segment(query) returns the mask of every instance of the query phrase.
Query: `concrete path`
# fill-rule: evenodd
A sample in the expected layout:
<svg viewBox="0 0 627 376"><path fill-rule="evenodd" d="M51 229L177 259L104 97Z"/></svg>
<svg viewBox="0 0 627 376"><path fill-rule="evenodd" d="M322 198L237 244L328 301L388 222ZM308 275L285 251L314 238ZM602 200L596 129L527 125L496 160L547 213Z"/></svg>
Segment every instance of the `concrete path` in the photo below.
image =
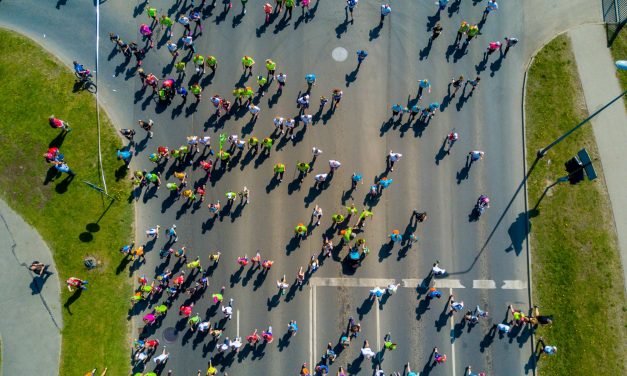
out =
<svg viewBox="0 0 627 376"><path fill-rule="evenodd" d="M623 269L624 280L627 281L627 220L627 197L624 193L624 188L627 184L627 173L624 167L625 157L625 141L627 137L627 112L621 100L606 109L592 120L593 129L600 155L605 179L611 202L617 233ZM607 103L623 91L620 86L615 74L616 70L610 51L606 46L605 32L602 25L585 25L574 29L569 32L571 39L588 111L593 112Z"/></svg>
<svg viewBox="0 0 627 376"><path fill-rule="evenodd" d="M0 306L3 307L0 317L0 333L2 340L2 374L7 376L14 375L58 375L61 343L61 331L62 323L59 280L52 258L51 252L38 233L4 202L0 199L0 287ZM47 269L54 273L43 279L35 276L28 268L33 260L52 265Z"/></svg>

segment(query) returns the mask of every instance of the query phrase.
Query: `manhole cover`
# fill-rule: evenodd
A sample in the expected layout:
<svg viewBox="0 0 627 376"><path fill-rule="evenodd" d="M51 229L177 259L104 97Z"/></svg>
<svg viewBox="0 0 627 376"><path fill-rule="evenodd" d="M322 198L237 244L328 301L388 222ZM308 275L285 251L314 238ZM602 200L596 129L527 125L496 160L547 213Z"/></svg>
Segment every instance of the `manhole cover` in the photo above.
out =
<svg viewBox="0 0 627 376"><path fill-rule="evenodd" d="M177 340L178 334L175 327L169 327L164 330L163 335L165 342L169 343L173 343Z"/></svg>
<svg viewBox="0 0 627 376"><path fill-rule="evenodd" d="M336 47L332 52L332 58L338 62L342 62L346 60L348 56L348 52L345 48L341 47Z"/></svg>

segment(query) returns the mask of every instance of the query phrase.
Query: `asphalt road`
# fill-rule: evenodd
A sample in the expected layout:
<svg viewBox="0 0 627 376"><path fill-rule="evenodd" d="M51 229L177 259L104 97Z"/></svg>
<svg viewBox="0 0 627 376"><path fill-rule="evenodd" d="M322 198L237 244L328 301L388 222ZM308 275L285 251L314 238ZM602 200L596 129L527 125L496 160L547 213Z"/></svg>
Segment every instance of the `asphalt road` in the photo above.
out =
<svg viewBox="0 0 627 376"><path fill-rule="evenodd" d="M529 332L503 338L489 336L490 325L504 320L508 304L528 306L523 150L520 103L524 65L531 51L524 43L522 4L505 4L482 25L481 34L461 54L450 48L460 21L480 22L485 2L455 1L436 19L434 3L393 2L391 14L379 28L379 2L363 1L356 7L354 24L345 22L344 2L314 2L310 18L303 18L297 7L290 22L281 22L282 15L264 30L262 6L249 2L247 14L241 15L239 2L227 13L221 4L204 14L204 31L195 44L199 53L218 56L219 68L214 78L202 77L203 99L196 108L192 96L183 107L178 97L168 108L158 106L149 90L142 93L139 79L121 54L115 54L106 34L114 30L126 41L139 40L138 25L147 21L143 4L106 1L100 3L99 99L118 128L136 127L136 120L151 118L156 122L154 139L144 139L140 128L134 168L154 168L145 156L159 145L179 146L188 135L211 135L215 148L219 134L253 134L261 139L274 131L273 116L296 116L296 97L306 89L304 74L315 72L319 79L312 91L312 113L317 109L317 98L340 86L345 92L340 107L333 113L324 111L320 121L304 130L300 124L294 141L279 141L268 159L244 157L224 174L216 173L208 185L206 205L245 185L251 190L251 204L225 212L221 219L212 221L205 206L185 208L183 200L171 201L165 188L143 194L138 201L138 241L145 241L142 230L159 224L164 228L176 222L181 245L186 245L190 256L200 255L206 265L209 252L220 249L224 257L212 275L208 295L226 285L226 299L234 297L235 317L226 324L225 336L244 335L272 324L276 340L265 348L221 360L219 365L231 375L257 374L296 375L302 362L318 362L327 342L337 342L350 314L361 320L363 331L358 341L340 355L331 372L342 364L352 374L370 374L374 366L358 359L361 339L368 339L375 352L384 334L390 331L399 349L384 353L383 370L400 370L406 361L425 374L462 374L467 365L494 375L531 373ZM274 302L275 281L285 273L292 281L300 264L306 266L311 255L318 254L332 214L352 200L361 209L372 179L385 174L385 157L390 149L405 155L388 176L395 180L373 207L374 216L363 234L372 252L353 274L338 260L326 260L309 284ZM56 7L38 2L3 1L0 5L0 22L29 34L68 63L75 59L95 67L96 5L61 0ZM240 58L245 54L256 58L255 74L265 74L262 61L271 57L288 76L287 86L279 98L274 84L260 102L260 118L251 126L248 113L236 113L227 120L216 122L208 98L216 92L229 99L232 88L242 80ZM185 375L205 368L215 343L182 329L174 308L153 335L161 339L166 328L177 328L175 341L167 345L171 356L166 368ZM426 278L436 258L451 274L440 282L445 295L450 290L470 308L478 304L492 313L490 319L473 328L461 327L461 315L446 317L446 298L425 305L424 290L414 288L419 280ZM416 97L418 79L429 78L434 88L420 103L441 102L443 110L426 126L389 123L392 103L404 104ZM326 172L328 158L344 163L325 190L315 191L311 174L301 185L293 180L296 160L310 160L312 145L325 151L314 167L314 173ZM413 208L429 212L429 219L415 229L420 241L410 249L387 245L387 235L395 228L408 235L411 231L410 218ZM143 69L160 77L174 75L162 32L157 33L156 47L145 58ZM237 273L236 256L253 255L257 249L275 264L265 281L256 273ZM297 245L292 239L294 225L308 220L315 203L324 208L323 224ZM459 95L450 101L446 85L459 74L471 79L479 72L482 84L471 96ZM404 286L382 305L367 303L368 289L391 278ZM504 57L497 53L481 64L487 43L513 35L523 40ZM469 222L469 214L479 194L488 194L492 206L478 222ZM163 269L156 251L166 242L164 236L153 245L146 264L135 275ZM161 13L177 14L184 2L152 1ZM289 167L282 184L272 183L272 166L280 161ZM486 158L465 170L466 154L473 149L485 150ZM434 345L448 355L448 363L432 368L430 354ZM427 25L441 21L444 32L429 48ZM448 155L442 151L443 138L453 129L461 135ZM281 340L289 320L297 320L300 329L296 337ZM362 172L366 183L349 193L351 172ZM355 72L357 49L366 49L370 55ZM194 308L203 315L210 314L207 295ZM331 54L339 46L347 51L346 61L336 61ZM189 177L192 184L205 175L195 164ZM169 163L161 180L173 181ZM185 77L186 83L194 73L190 62ZM179 24L173 33L179 38L183 30ZM256 88L253 76L244 81Z"/></svg>

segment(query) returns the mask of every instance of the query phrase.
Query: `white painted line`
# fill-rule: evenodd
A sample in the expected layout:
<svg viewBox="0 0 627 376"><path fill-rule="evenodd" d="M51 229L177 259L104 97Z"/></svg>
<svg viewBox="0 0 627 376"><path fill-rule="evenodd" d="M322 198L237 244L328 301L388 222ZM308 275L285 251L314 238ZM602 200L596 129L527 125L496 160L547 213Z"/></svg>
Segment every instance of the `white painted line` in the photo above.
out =
<svg viewBox="0 0 627 376"><path fill-rule="evenodd" d="M466 287L461 284L460 280L454 279L438 279L434 280L434 287L439 288L449 288L454 289L452 288L459 289L464 288Z"/></svg>
<svg viewBox="0 0 627 376"><path fill-rule="evenodd" d="M451 375L456 376L456 366L455 349L455 345L454 338L455 340L454 326L455 324L454 319L454 315L451 315L450 326L451 324L451 358L453 373ZM452 288L449 289L449 294L452 294Z"/></svg>
<svg viewBox="0 0 627 376"><path fill-rule="evenodd" d="M317 360L317 340L316 342L317 334L317 323L316 316L317 318L316 303L317 299L316 288L315 286L312 287L313 293L313 302L312 307L313 307L312 311L313 319L313 330L312 334L313 342L313 356L312 363L310 364L310 368L312 365L314 360Z"/></svg>
<svg viewBox="0 0 627 376"><path fill-rule="evenodd" d="M501 289L515 289L520 290L527 289L527 282L520 280L504 280Z"/></svg>
<svg viewBox="0 0 627 376"><path fill-rule="evenodd" d="M378 300L377 298L376 309L376 327L377 345L377 349L380 350L381 349L381 345L380 326L380 312Z"/></svg>
<svg viewBox="0 0 627 376"><path fill-rule="evenodd" d="M496 289L496 284L494 280L473 280L473 288L476 289Z"/></svg>
<svg viewBox="0 0 627 376"><path fill-rule="evenodd" d="M238 310L235 312L237 313L236 318L236 325L237 329L236 332L236 336L239 337L240 335L240 311Z"/></svg>
<svg viewBox="0 0 627 376"><path fill-rule="evenodd" d="M313 316L314 316L312 312L313 308L313 291L314 287L310 287L309 292L309 347L309 362L310 368L313 364Z"/></svg>
<svg viewBox="0 0 627 376"><path fill-rule="evenodd" d="M315 277L310 279L309 283L313 286L336 287L367 287L372 288L377 286L381 287L385 287L390 284L395 283L395 279L373 278L329 278Z"/></svg>
<svg viewBox="0 0 627 376"><path fill-rule="evenodd" d="M402 287L409 288L416 288L422 285L423 281L423 279L402 279Z"/></svg>

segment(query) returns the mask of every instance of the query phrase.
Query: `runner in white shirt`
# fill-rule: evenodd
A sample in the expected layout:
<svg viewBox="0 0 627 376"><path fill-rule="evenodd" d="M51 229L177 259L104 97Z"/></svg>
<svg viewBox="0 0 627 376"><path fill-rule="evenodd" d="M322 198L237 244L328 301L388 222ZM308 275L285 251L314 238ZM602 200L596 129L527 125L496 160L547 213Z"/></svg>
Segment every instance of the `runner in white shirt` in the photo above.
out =
<svg viewBox="0 0 627 376"><path fill-rule="evenodd" d="M235 339L231 341L231 343L230 345L232 350L236 352L238 352L242 345L241 338L242 337L235 337Z"/></svg>
<svg viewBox="0 0 627 376"><path fill-rule="evenodd" d="M322 154L322 150L314 146L312 149L313 159L315 160L318 156Z"/></svg>
<svg viewBox="0 0 627 376"><path fill-rule="evenodd" d="M338 169L341 165L341 163L339 161L335 160L329 160L329 164L331 171L332 172L333 172Z"/></svg>
<svg viewBox="0 0 627 376"><path fill-rule="evenodd" d="M261 109L257 106L253 104L252 104L248 107L250 114L251 112L252 117L255 118L257 117Z"/></svg>
<svg viewBox="0 0 627 376"><path fill-rule="evenodd" d="M284 122L284 118L280 117L275 117L273 120L273 122L276 128L279 129L281 134L284 134L283 126Z"/></svg>
<svg viewBox="0 0 627 376"><path fill-rule="evenodd" d="M169 353L166 353L166 347L164 346L162 354L154 358L153 361L157 364L162 364L166 362L169 357Z"/></svg>
<svg viewBox="0 0 627 376"><path fill-rule="evenodd" d="M394 171L394 169L393 167L396 161L397 162L402 156L402 154L393 152L391 149L388 156L389 168L390 166L390 171Z"/></svg>
<svg viewBox="0 0 627 376"><path fill-rule="evenodd" d="M300 116L301 120L304 124L305 126L312 123L313 119L313 116L310 114L304 114Z"/></svg>
<svg viewBox="0 0 627 376"><path fill-rule="evenodd" d="M284 126L285 124L287 134L290 135L289 138L292 139L294 138L295 120L293 118L289 118L284 121Z"/></svg>

